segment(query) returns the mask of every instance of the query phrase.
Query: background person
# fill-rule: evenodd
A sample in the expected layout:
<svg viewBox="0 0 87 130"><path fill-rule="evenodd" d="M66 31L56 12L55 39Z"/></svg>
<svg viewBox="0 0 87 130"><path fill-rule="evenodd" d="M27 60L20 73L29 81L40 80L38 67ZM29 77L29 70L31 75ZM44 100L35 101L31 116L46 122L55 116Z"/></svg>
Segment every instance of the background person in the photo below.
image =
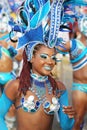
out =
<svg viewBox="0 0 87 130"><path fill-rule="evenodd" d="M87 95L87 76L86 71L87 67L86 60L87 46L86 48L87 36L87 30L86 26L87 20L87 16L85 15L82 16L84 17L78 18L80 19L76 22L75 23L73 27L73 31L76 37L76 38L73 39L73 38L68 42L62 45L64 46L63 48L59 47L58 48L59 51L65 52L69 52L70 57L70 61L72 65L73 71L73 75L72 92L72 102L75 109L76 114L75 115L75 124L73 130L80 130L80 124L83 122L84 118L85 115L87 111L86 112L87 103L86 99Z"/></svg>

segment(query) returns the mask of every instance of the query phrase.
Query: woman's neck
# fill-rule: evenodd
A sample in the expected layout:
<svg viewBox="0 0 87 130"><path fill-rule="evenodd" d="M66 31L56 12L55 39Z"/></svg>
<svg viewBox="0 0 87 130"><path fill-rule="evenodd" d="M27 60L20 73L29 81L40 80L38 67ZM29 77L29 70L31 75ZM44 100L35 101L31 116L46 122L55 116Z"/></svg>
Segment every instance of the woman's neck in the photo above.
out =
<svg viewBox="0 0 87 130"><path fill-rule="evenodd" d="M32 78L38 80L38 81L42 81L42 82L47 80L48 78L48 76L42 76L32 72L32 71L31 69L31 74L30 74Z"/></svg>

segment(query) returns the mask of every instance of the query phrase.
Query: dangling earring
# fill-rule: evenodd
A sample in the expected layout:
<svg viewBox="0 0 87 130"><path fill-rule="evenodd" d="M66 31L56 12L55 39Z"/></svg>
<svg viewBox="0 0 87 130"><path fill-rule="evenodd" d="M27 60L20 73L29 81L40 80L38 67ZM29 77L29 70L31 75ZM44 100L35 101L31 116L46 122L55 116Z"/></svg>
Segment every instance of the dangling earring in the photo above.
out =
<svg viewBox="0 0 87 130"><path fill-rule="evenodd" d="M80 32L77 36L77 39L80 39L81 38L81 34Z"/></svg>

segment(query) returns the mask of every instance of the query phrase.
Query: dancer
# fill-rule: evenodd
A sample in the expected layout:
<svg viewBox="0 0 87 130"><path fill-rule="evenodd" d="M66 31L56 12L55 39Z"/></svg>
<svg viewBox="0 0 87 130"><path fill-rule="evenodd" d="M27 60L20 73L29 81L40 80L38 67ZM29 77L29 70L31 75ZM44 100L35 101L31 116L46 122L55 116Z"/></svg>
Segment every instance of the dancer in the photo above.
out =
<svg viewBox="0 0 87 130"><path fill-rule="evenodd" d="M16 79L16 75L13 70L13 55L14 57L17 53L16 54L14 50L16 50L12 48L14 47L8 48L8 49L3 46L0 46L0 83L1 95L2 95L6 84L10 81L14 79ZM15 120L15 112L14 114L15 109L13 107L13 105L10 110L10 113L9 111L5 117L5 121L6 123L8 128L12 128L14 124ZM10 124L9 121L8 120L10 120ZM9 115L11 116L8 116Z"/></svg>
<svg viewBox="0 0 87 130"><path fill-rule="evenodd" d="M72 65L73 71L73 75L72 92L72 102L75 109L76 114L75 115L75 122L73 130L80 130L80 124L82 124L84 119L84 117L87 111L86 112L87 102L86 100L87 96L87 76L86 72L87 66L86 60L87 61L86 57L87 49L86 45L87 43L87 30L86 25L87 21L87 17L84 13L84 15L82 15L82 17L78 19L78 21L74 23L73 30L74 34L76 34L76 38L72 39L68 42L64 44L63 43L63 48L59 47L57 49L59 52L62 51L62 53L65 52L69 52L70 57L70 61Z"/></svg>
<svg viewBox="0 0 87 130"><path fill-rule="evenodd" d="M74 110L72 106L68 106L68 98L67 91L64 85L60 82L56 82L50 75L52 70L56 63L56 51L54 45L50 48L48 42L51 43L47 40L47 36L43 30L43 26L42 26L41 22L44 16L46 16L49 11L49 0L44 2L46 3L44 5L43 2L39 1L39 4L41 4L40 8L38 8L38 2L37 0L37 5L35 1L33 1L33 3L26 0L23 7L21 12L20 13L22 19L21 21L25 23L23 27L21 25L19 29L19 24L14 27L15 30L18 31L22 30L23 32L23 36L19 38L18 43L18 48L23 47L24 47L23 58L23 67L19 78L8 83L5 88L4 92L1 98L0 97L0 102L5 105L0 107L0 113L1 111L0 118L1 122L0 123L0 129L7 130L5 123L3 118L9 109L10 106L14 103L16 109L17 125L17 129L20 130L32 130L30 129L36 130L34 129L43 130L51 130L53 121L54 113L56 113L57 117L59 116L60 125L63 130L72 130L72 129L74 122ZM26 8L28 15L26 15L25 10L23 13L23 8ZM29 14L28 10L29 12L30 10L30 16ZM32 17L33 13L35 15ZM27 19L28 17L32 19ZM46 12L44 12L45 10L46 8ZM29 6L29 11L28 9ZM3 108L3 113L2 111Z"/></svg>
<svg viewBox="0 0 87 130"><path fill-rule="evenodd" d="M17 75L17 73L15 73L14 64L14 62L13 62L15 59L20 62L22 58L21 55L23 54L18 52L20 51L16 52L18 51L12 46L17 44L13 44L11 47L11 41L9 44L5 41L1 40L3 41L0 41L0 91L1 89L0 94L1 94L0 97L2 94L4 89L8 83L9 82L14 79L16 79ZM11 108L10 108L8 113L6 114L5 119L6 124L9 130L10 130L14 127L16 119L15 116L15 109L13 104Z"/></svg>
<svg viewBox="0 0 87 130"><path fill-rule="evenodd" d="M56 112L59 116L59 118L62 129L71 130L73 126L74 120L72 119L74 115L74 111L72 107L70 106L66 106L68 105L67 90L66 90L64 85L60 82L57 83L51 76L50 78L50 73L53 68L55 64L55 50L54 48L50 48L40 43L34 43L32 46L32 43L26 46L24 51L23 58L24 62L23 63L23 68L19 79L9 82L0 100L0 102L4 104L6 103L6 106L1 106L0 108L0 112L3 108L4 114L5 114L11 105L14 103L16 108L17 125L17 129L20 130L29 129L27 130L33 129L33 130L37 128L38 130L41 129L43 130L52 129L52 125L54 112ZM2 124L4 122L1 122L0 127L1 128L4 130L6 129L6 126ZM0 117L1 121L3 118L3 112ZM32 55L31 57L29 56ZM42 116L43 114L43 118Z"/></svg>

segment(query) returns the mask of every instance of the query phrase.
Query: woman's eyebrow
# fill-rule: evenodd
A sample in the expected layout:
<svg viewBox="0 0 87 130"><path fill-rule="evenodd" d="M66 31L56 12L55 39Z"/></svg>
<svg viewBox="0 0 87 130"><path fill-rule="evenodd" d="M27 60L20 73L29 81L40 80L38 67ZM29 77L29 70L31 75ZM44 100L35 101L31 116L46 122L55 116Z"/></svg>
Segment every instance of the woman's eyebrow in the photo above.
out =
<svg viewBox="0 0 87 130"><path fill-rule="evenodd" d="M42 54L46 54L44 55L51 56L49 54L45 53L40 53ZM57 55L55 53L51 55L52 56Z"/></svg>

